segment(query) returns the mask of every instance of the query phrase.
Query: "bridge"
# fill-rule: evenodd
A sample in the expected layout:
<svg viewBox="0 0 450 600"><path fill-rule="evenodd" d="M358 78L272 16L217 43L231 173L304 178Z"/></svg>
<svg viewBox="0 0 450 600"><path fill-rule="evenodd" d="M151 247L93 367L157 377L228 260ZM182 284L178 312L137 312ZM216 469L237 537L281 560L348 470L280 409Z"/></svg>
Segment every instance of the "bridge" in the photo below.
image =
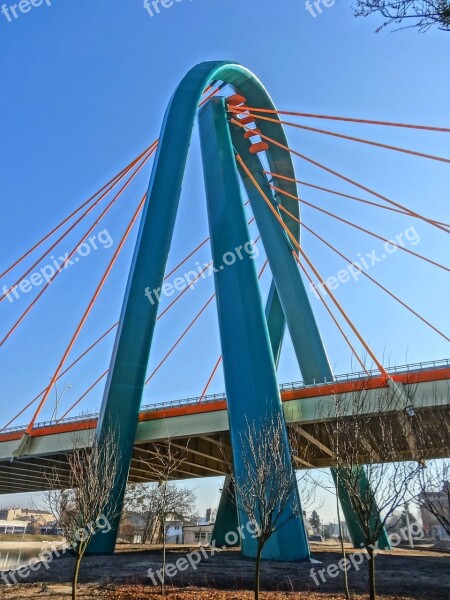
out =
<svg viewBox="0 0 450 600"><path fill-rule="evenodd" d="M400 252L448 276L449 266L406 245L401 235L394 240L305 199L297 190L312 189L423 224L442 235L450 232L450 224L412 209L289 146L285 130L290 127L447 165L449 158L284 120L288 116L449 134L446 128L277 110L265 87L249 70L235 63L219 61L200 64L185 76L169 103L159 138L2 273L0 279L28 261L28 266L12 285L4 286L0 301L13 300L36 286L42 288L7 329L0 346L7 344L61 272L85 255L87 242L96 243L91 234L152 156L154 160L147 193L140 198L107 267L86 305L61 357L55 363L50 383L5 424L0 433L0 494L46 489L48 468L57 467L64 481L75 436L86 445L94 432L100 442L115 423L120 423L118 441L122 465L113 492L116 502L122 502L126 482L149 481L140 458L152 459L151 443L164 445L168 435L189 455L175 478L180 479L223 475L228 467L221 451L229 447L237 479L246 477L242 458L246 446L240 434L249 420L261 429L270 415L283 420L283 453L297 468L332 467L333 455L325 424L333 418L334 399L364 392L375 416L380 393L391 398L393 420L410 408L430 423L449 424L449 360L388 369L339 301L334 284L364 277L409 314L421 326L448 343L450 337L438 326L372 275L364 255L355 262L307 223L299 210L302 205L383 243L386 254ZM215 299L222 351L198 398L141 407L143 390L165 364ZM167 266L193 127L198 116L210 235L199 243L170 271ZM141 220L120 318L74 358L73 350L137 221ZM38 422L57 383L116 330L116 336L110 365L59 418ZM157 323L208 274L214 275L215 291L151 372L146 370L155 352L154 334ZM363 371L337 378L333 372L306 289L310 287ZM267 556L277 560L308 559L309 549L302 520L298 517L277 532L266 549ZM324 278L300 241L301 228L347 265L335 278ZM286 327L304 382L278 385L277 372ZM323 186L323 181L307 182L295 175L294 157L362 193L364 197ZM54 249L108 198L109 202L73 248L49 264ZM100 415L69 416L106 378ZM209 241L213 260L169 282ZM399 431L397 456L405 460L415 458L407 431ZM93 541L102 545L97 551L113 553L118 523L116 518L110 532ZM223 371L226 394L212 396L207 393L220 367ZM260 285L266 269L270 271L271 281L264 310ZM427 458L446 457L449 452L448 444L429 447ZM265 259L258 273L255 267L256 246L261 238ZM355 528L358 522L350 503L342 503L347 521ZM243 554L254 556L254 540L243 543ZM26 427L10 427L26 413L31 417ZM297 447L291 447L287 438L290 430L297 432ZM293 491L290 505L302 510L298 493ZM364 465L368 446L359 448L359 461ZM259 237L251 238L248 227L256 225ZM160 308L163 297L169 297L168 307ZM377 425L371 434L377 444Z"/></svg>
<svg viewBox="0 0 450 600"><path fill-rule="evenodd" d="M177 480L227 475L227 464L224 458L224 448L230 447L229 424L226 395L214 394L207 396L153 404L141 407L128 482L136 483L153 481L151 471L143 466L142 460L152 463L152 447L155 442L165 447L169 435L172 444L186 450L187 459L172 478ZM79 446L88 448L98 422L98 414L53 421L36 423L34 435L27 451L14 461L13 456L27 427L15 427L0 433L0 494L21 493L49 489L51 481L48 477L49 470L56 472L63 482L68 471L67 456L72 451L75 435ZM335 382L318 382L306 385L299 381L280 385L280 392L287 424L301 432L297 439L309 445L308 462L303 461L304 449L300 443L294 455L297 469L332 467L333 463L328 433L324 426L324 419L332 419L336 394L345 397L362 388L368 396L368 405L376 406L376 395L386 386L378 374L353 373L335 377ZM429 419L450 425L448 418L450 409L450 359L402 366L388 369L395 381L408 388L414 388L414 410L424 411ZM399 457L405 460L413 459L406 432L399 431ZM442 458L448 455L448 445L442 446L442 439L436 439L437 445L429 448L427 458ZM367 456L367 447L358 450L363 465ZM376 445L376 429L372 434Z"/></svg>

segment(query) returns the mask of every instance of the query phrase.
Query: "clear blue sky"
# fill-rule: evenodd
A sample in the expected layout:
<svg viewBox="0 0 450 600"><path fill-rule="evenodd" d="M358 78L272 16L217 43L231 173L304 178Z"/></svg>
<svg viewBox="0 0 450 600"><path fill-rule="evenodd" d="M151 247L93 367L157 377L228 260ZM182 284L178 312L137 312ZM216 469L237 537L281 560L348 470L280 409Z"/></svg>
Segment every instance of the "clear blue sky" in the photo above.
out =
<svg viewBox="0 0 450 600"><path fill-rule="evenodd" d="M183 0L151 18L138 0L79 0L75 2L55 0L9 21L0 13L1 138L1 271L158 136L163 112L176 84L188 69L202 60L231 59L246 65L263 80L280 109L450 126L449 37L433 30L423 36L411 31L375 34L378 19L355 20L347 2L341 2L314 19L297 0L276 3L265 0ZM0 352L2 424L46 385L57 363L148 179L148 168L104 222L114 241L112 248L97 250L62 275ZM422 213L449 222L448 166L296 130L288 130L290 145ZM448 345L366 281L341 284L338 297L376 353L389 365L449 357ZM220 352L214 305L146 390L147 403L199 394ZM372 268L371 273L448 334L448 278L444 272L397 252ZM310 190L303 197L391 238L413 226L421 241L411 249L445 263L449 256L448 236L421 223ZM206 212L197 138L193 144L170 265L206 236ZM72 355L76 355L117 319L132 252L132 241L117 265ZM449 135L317 122L309 124L450 157ZM213 290L211 279L195 289L158 326L150 368L154 367ZM305 207L303 219L353 259L375 249L382 255L381 243ZM113 339L111 335L90 358L61 381L60 388L71 384L63 399L65 408L75 401L108 365ZM349 351L315 297L311 298L333 367L341 374L353 367ZM335 275L344 264L305 233L303 244L325 277ZM353 189L297 159L296 166L300 178L351 193ZM2 336L26 307L35 291L11 304L5 300L0 307ZM280 365L280 381L297 380L301 377L288 341ZM103 391L100 385L79 408L84 411L98 408ZM58 247L58 256L71 249L80 236L81 229ZM224 390L220 373L210 391ZM48 419L55 406L48 405L41 416ZM0 285L14 283L9 274ZM197 259L208 260L208 248ZM28 413L17 424L27 421Z"/></svg>

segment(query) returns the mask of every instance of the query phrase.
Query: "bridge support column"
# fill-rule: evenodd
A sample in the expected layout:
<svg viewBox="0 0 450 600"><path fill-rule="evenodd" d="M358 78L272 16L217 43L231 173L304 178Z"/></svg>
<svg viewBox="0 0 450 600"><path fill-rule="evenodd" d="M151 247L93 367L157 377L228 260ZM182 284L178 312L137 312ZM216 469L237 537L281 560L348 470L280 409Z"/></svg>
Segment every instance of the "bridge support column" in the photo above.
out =
<svg viewBox="0 0 450 600"><path fill-rule="evenodd" d="M212 540L215 540L216 546L234 547L236 544L229 544L225 538L227 532L236 530L239 525L237 510L235 503L231 499L234 493L234 489L231 479L227 476L225 479L212 536ZM286 322L280 300L274 282L272 281L266 305L266 318L275 365L278 366Z"/></svg>
<svg viewBox="0 0 450 600"><path fill-rule="evenodd" d="M296 262L292 255L292 247L287 237L252 181L248 176L244 169L240 168L240 174L250 201L257 225L265 245L266 252L292 341L304 382L310 384L322 381L331 382L334 378L305 287ZM255 178L269 200L277 207L272 190L263 174L264 168L258 156L249 152L250 143L243 137L241 128L231 125L231 133L233 145L242 158L250 171L257 174ZM348 492L342 482L343 477L337 488L342 508L354 547L358 548L367 543L363 535L359 519L352 507ZM363 468L359 478L362 492L370 486ZM390 548L390 542L384 529L379 541L381 548ZM280 348L273 339L273 348L274 356L279 356ZM330 469L335 483L339 480L336 469ZM283 338L278 338L280 345Z"/></svg>
<svg viewBox="0 0 450 600"><path fill-rule="evenodd" d="M241 65L224 61L199 64L187 74L178 87L170 102L165 115L127 286L96 434L101 437L112 427L117 433L120 457L120 465L110 503L121 510L130 467L140 406L159 303L150 303L144 290L160 291L163 284L164 274L172 238L192 131L202 93L211 82L224 81L247 98L249 105L275 110L275 106L259 80ZM237 367L235 374L232 357L224 366L229 389L235 393L238 387L250 396L249 418L260 416L260 400L268 394L273 411L282 411L276 382L272 355L266 356L271 343L274 358L279 356L283 336L285 303L281 309L278 286L271 288L272 299L267 316L271 338L269 343L259 293L255 288L256 276L253 262L246 259L217 273L216 284L223 292L219 315L222 320L223 347L232 348L236 337L240 356L250 367L250 373ZM220 217L229 228L224 252L234 250L228 246L230 239L238 238L244 232L248 240L248 232L236 204L239 193L239 185L229 135L222 128L214 143L204 144L211 163L208 178L212 197L219 199L222 213L213 206L212 213L220 229ZM303 523L291 522L272 543L279 543L270 555L288 557L307 557L309 553ZM291 157L287 151L273 144L267 154L271 172L283 173L291 179L295 178ZM95 536L89 549L91 553L113 554L119 519L118 515L111 522L111 532ZM281 124L261 121L259 125L264 132L284 146L287 142ZM233 401L233 431L244 422L239 413L240 407ZM239 217L237 228L225 219L229 200L231 212ZM295 184L279 180L279 187L295 194ZM224 283L234 268L237 274L228 292ZM215 253L220 256L220 232L216 228ZM303 373L306 381L317 369L315 363ZM231 174L233 190L228 193L223 192ZM254 304L244 294L239 295L238 277L243 290L253 298ZM226 313L225 303L231 297L231 313ZM226 165L221 169L219 158L223 153ZM296 317L295 311L289 310L288 321ZM285 529L289 531L288 539L283 538ZM253 353L250 359L245 344ZM262 385L255 385L260 375ZM217 150L220 154L216 156L210 153ZM225 114L221 105L221 119ZM222 182L222 190L215 189ZM291 544L298 544L294 552ZM263 342L261 348L255 340ZM227 125L226 118L220 127ZM258 329L262 317L262 328Z"/></svg>
<svg viewBox="0 0 450 600"><path fill-rule="evenodd" d="M228 532L238 532L239 522L238 515L235 503L233 499L235 495L234 486L231 479L228 475L225 479L217 514L216 521L213 529L212 538L217 548L226 547L234 547L239 545L239 542L233 543L229 543L227 536Z"/></svg>
<svg viewBox="0 0 450 600"><path fill-rule="evenodd" d="M354 548L359 548L366 545L370 542L366 539L359 521L355 512L352 507L351 498L348 491L345 486L345 473L344 469L330 469L335 483L341 506ZM355 467L360 471L357 476L360 489L362 498L370 485L363 466ZM380 549L391 549L391 545L386 531L384 528L379 538L378 543ZM375 513L372 522L374 523L377 521ZM373 512L378 512L378 507Z"/></svg>
<svg viewBox="0 0 450 600"><path fill-rule="evenodd" d="M265 418L283 414L266 319L264 314L240 189L239 179L229 131L224 98L216 98L208 102L200 113L200 132L213 259L215 268L215 282L230 430L235 475L238 481L245 479L246 475L242 462L242 456L245 451L245 440L241 436L251 422L263 424ZM309 559L309 549L302 518L299 516L287 523L270 538L265 547L264 558L283 561ZM245 556L255 557L257 541L246 535L242 540L242 551ZM301 516L300 499L296 488L292 500ZM292 463L286 429L284 433L284 447ZM248 522L243 513L239 510L239 519L242 527Z"/></svg>
<svg viewBox="0 0 450 600"><path fill-rule="evenodd" d="M192 132L200 100L206 87L213 82L222 81L234 87L236 91L246 96L250 104L273 110L275 106L260 81L249 71L240 65L226 61L213 61L196 65L182 80L171 99L166 111L159 140L158 149L152 173L126 290L97 429L97 436L103 436L110 426L116 428L120 455L120 466L110 501L121 511L131 461L139 411L158 310L158 302L152 304L145 295L146 290L157 291L161 290L175 223ZM118 515L111 523L111 531L95 537L89 549L91 553L113 554L119 519ZM274 145L269 156L269 163L274 171L282 163L288 164L287 175L295 177L289 153ZM282 126L267 124L267 133L282 144L287 142Z"/></svg>

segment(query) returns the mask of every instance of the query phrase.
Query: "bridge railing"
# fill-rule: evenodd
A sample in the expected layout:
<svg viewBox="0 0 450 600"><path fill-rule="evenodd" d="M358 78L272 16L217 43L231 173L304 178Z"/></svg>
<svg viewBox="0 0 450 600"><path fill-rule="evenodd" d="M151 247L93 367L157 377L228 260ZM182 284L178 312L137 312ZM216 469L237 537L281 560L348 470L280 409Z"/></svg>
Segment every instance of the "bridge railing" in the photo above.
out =
<svg viewBox="0 0 450 600"><path fill-rule="evenodd" d="M64 419L60 420L51 420L38 422L34 424L34 429L39 429L51 426L58 424L66 424L72 422L80 422L97 419L98 417L98 412L86 415L80 415L72 417L68 417ZM10 433L24 431L27 429L28 425L17 426L8 428L2 431L0 434Z"/></svg>
<svg viewBox="0 0 450 600"><path fill-rule="evenodd" d="M193 397L172 401L161 402L141 406L140 413L152 412L172 408L196 405L201 401L202 404L226 400L226 395L223 393L207 395L203 397ZM450 367L450 359L443 359L439 360L416 363L408 365L403 365L385 368L388 372L393 374L408 373ZM66 424L72 422L82 422L99 418L97 412L92 414L70 417L60 420L52 420L35 423L34 429L40 429L53 426L57 424ZM310 384L306 384L302 381L298 381L281 384L279 386L280 391L312 388L331 383L333 383L324 378L323 380L315 380ZM357 381L368 377L367 373L363 372L355 372L334 376L334 382ZM1 434L26 431L27 425L7 428ZM379 370L368 370L369 377L376 377L380 375Z"/></svg>
<svg viewBox="0 0 450 600"><path fill-rule="evenodd" d="M386 367L386 371L393 374L410 373L429 370L433 370L441 368L450 367L450 359L441 359L439 360L390 367ZM357 381L368 377L376 377L381 375L378 369L373 369L366 372L362 371L336 375L335 374L333 382ZM280 390L291 390L315 387L332 383L332 382L325 378L321 379L314 379L313 383L307 384L301 381L291 382L279 385Z"/></svg>
<svg viewBox="0 0 450 600"><path fill-rule="evenodd" d="M201 400L201 404L202 404L226 400L226 395L223 393L216 394L206 395L202 397L191 397L179 400L162 402L158 403L154 403L147 405L143 405L140 410L140 412L144 412L155 411L171 407L179 407L198 404Z"/></svg>

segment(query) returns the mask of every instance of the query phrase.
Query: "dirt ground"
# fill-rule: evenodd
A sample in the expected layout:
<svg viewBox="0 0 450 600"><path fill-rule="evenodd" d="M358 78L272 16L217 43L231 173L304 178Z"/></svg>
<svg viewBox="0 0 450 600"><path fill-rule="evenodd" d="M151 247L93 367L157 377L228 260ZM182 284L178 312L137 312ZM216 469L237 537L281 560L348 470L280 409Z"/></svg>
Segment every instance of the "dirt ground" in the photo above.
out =
<svg viewBox="0 0 450 600"><path fill-rule="evenodd" d="M79 598L85 600L100 598L107 600L155 600L161 598L147 574L148 569L160 570L160 550L134 546L119 546L114 557L86 557L83 561L80 575ZM377 574L378 592L382 600L450 600L450 553L418 550L397 549L391 552L380 554L377 558ZM190 567L184 572L179 572L172 579L168 578L168 597L175 600L250 600L253 580L254 561L241 557L237 551L225 551L214 556L203 557L195 570ZM313 600L328 600L345 598L342 594L342 573L333 578L327 575L325 584L316 576L320 584L316 585L310 575L311 569L319 570L339 561L341 557L338 546L325 546L318 544L312 548L315 558L322 564L267 562L263 564L261 586L264 600L298 599ZM7 600L24 600L33 597L66 600L70 594L69 582L73 566L73 558L67 554L28 574L25 578L20 579L16 572L2 573L0 581L0 598ZM356 600L365 600L367 591L368 561L364 560L358 570L352 568L349 572L350 587ZM167 562L173 564L188 553L199 548L171 547L167 555ZM18 584L6 585L4 579L10 582L15 573Z"/></svg>

